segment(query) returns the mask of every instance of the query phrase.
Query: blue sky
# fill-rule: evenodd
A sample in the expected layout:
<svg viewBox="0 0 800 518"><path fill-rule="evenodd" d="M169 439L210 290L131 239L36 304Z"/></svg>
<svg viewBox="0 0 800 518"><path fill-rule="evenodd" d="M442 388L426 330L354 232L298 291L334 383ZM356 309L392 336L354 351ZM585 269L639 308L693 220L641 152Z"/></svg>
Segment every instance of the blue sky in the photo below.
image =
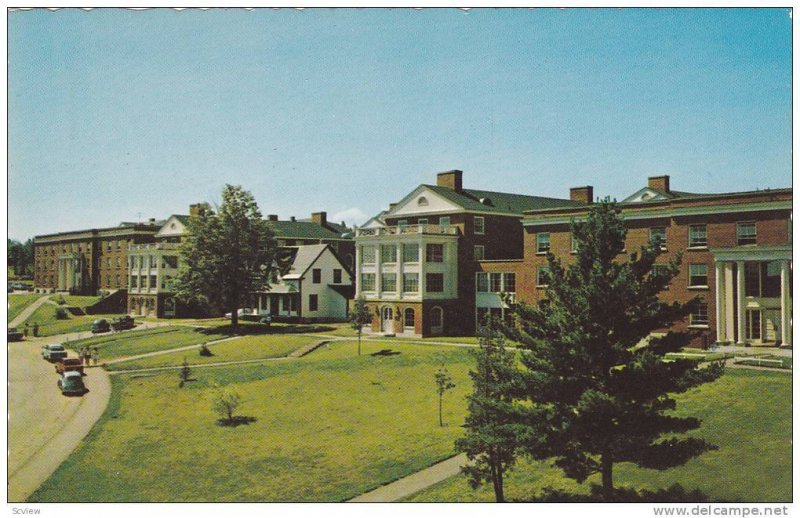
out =
<svg viewBox="0 0 800 518"><path fill-rule="evenodd" d="M264 214L304 217L319 209L336 218L360 223L421 183L434 183L436 171L463 169L465 187L566 198L569 187L592 184L596 194L623 198L645 184L647 176L669 173L674 190L715 192L791 186L791 17L786 9L669 9L359 10L353 9L180 11L103 9L11 12L8 19L9 236L20 240L44 233L116 225L119 221L186 213L191 202L218 201L225 183L239 184L253 192Z"/></svg>

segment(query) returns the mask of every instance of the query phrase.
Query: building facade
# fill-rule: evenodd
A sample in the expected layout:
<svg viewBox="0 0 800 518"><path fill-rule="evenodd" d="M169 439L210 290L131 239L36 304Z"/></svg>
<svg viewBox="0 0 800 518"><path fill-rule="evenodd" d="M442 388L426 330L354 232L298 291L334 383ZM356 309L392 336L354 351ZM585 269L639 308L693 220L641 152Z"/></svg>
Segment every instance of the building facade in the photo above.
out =
<svg viewBox="0 0 800 518"><path fill-rule="evenodd" d="M152 219L145 223L122 223L116 227L103 228L44 235L34 237L34 290L39 293L66 292L85 295L95 295L101 292L113 292L127 289L127 252L131 247L144 243L151 243L162 222Z"/></svg>
<svg viewBox="0 0 800 518"><path fill-rule="evenodd" d="M619 206L627 227L626 252L633 252L657 239L663 251L656 263L665 264L680 254L682 259L680 272L662 295L663 301L685 303L698 296L700 303L686 321L674 323L672 329L693 331L693 345L706 347L712 344L765 345L791 346L792 302L792 189L715 194L698 194L671 190L668 176L650 177L648 185L620 202ZM482 291L487 285L480 275L493 276L502 271L514 272L517 300L535 304L546 298L547 252L551 252L567 265L574 259L575 250L570 227L570 221L585 219L587 208L566 207L525 212L524 256L522 261L510 263L483 262L475 286L480 298L498 298L497 285L490 281L486 296ZM476 318L485 312L476 306Z"/></svg>
<svg viewBox="0 0 800 518"><path fill-rule="evenodd" d="M481 261L503 259L523 259L523 236L522 217L525 210L561 206L585 206L580 200L546 198L463 188L463 175L460 170L438 173L436 185L421 185L356 231L356 295L363 295L373 315L371 330L379 333L424 336L447 334L468 334L474 332L475 274Z"/></svg>

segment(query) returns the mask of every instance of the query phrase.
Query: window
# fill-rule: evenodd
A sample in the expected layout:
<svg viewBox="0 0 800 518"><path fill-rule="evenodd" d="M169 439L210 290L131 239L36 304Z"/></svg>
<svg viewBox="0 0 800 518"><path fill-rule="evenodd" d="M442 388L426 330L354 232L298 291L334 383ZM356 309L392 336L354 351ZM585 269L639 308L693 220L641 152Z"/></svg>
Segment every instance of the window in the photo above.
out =
<svg viewBox="0 0 800 518"><path fill-rule="evenodd" d="M119 250L122 248L122 240L118 240L116 245L116 249Z"/></svg>
<svg viewBox="0 0 800 518"><path fill-rule="evenodd" d="M485 235L485 218L477 215L474 219L474 233L478 235Z"/></svg>
<svg viewBox="0 0 800 518"><path fill-rule="evenodd" d="M475 245L474 248L474 260L479 261L484 259L484 251L485 249L483 245Z"/></svg>
<svg viewBox="0 0 800 518"><path fill-rule="evenodd" d="M403 262L419 262L419 248L418 244L414 243L404 243L402 246Z"/></svg>
<svg viewBox="0 0 800 518"><path fill-rule="evenodd" d="M111 287L111 277L112 276L108 275L106 277L106 287Z"/></svg>
<svg viewBox="0 0 800 518"><path fill-rule="evenodd" d="M421 226L426 226L428 223L428 219L426 218L419 218L418 220L418 224Z"/></svg>
<svg viewBox="0 0 800 518"><path fill-rule="evenodd" d="M705 302L699 302L694 308L690 314L690 325L697 326L707 326L709 322L708 317L708 304Z"/></svg>
<svg viewBox="0 0 800 518"><path fill-rule="evenodd" d="M498 293L502 291L502 273L489 273L489 291L494 293Z"/></svg>
<svg viewBox="0 0 800 518"><path fill-rule="evenodd" d="M408 220L404 219L400 220L398 220L397 225L401 231L401 232L408 227Z"/></svg>
<svg viewBox="0 0 800 518"><path fill-rule="evenodd" d="M312 269L312 283L316 284L320 284L321 282L321 269L315 268L316 269Z"/></svg>
<svg viewBox="0 0 800 518"><path fill-rule="evenodd" d="M430 325L432 329L442 330L443 324L443 312L442 308L438 307L434 307L431 311L430 318L431 322Z"/></svg>
<svg viewBox="0 0 800 518"><path fill-rule="evenodd" d="M571 233L571 244L570 249L571 253L577 253L578 246L578 242L576 237L574 233Z"/></svg>
<svg viewBox="0 0 800 518"><path fill-rule="evenodd" d="M755 222L746 222L744 223L737 223L737 245L752 245L756 244L756 226Z"/></svg>
<svg viewBox="0 0 800 518"><path fill-rule="evenodd" d="M121 267L121 259L122 258L118 257L116 259L116 267L119 268Z"/></svg>
<svg viewBox="0 0 800 518"><path fill-rule="evenodd" d="M417 273L403 273L403 292L410 293L417 293L419 289L419 278Z"/></svg>
<svg viewBox="0 0 800 518"><path fill-rule="evenodd" d="M488 292L488 274L484 272L476 272L476 291L482 293Z"/></svg>
<svg viewBox="0 0 800 518"><path fill-rule="evenodd" d="M444 250L444 245L442 244L428 243L426 246L426 262L436 262L438 263L443 262Z"/></svg>
<svg viewBox="0 0 800 518"><path fill-rule="evenodd" d="M653 227L649 229L649 239L651 243L656 242L660 243L660 250L667 250L666 241L666 227Z"/></svg>
<svg viewBox="0 0 800 518"><path fill-rule="evenodd" d="M707 247L707 241L706 224L702 224L698 225L689 225L689 247Z"/></svg>
<svg viewBox="0 0 800 518"><path fill-rule="evenodd" d="M747 318L746 338L752 340L761 340L761 310L746 310Z"/></svg>
<svg viewBox="0 0 800 518"><path fill-rule="evenodd" d="M546 253L550 251L550 233L538 233L536 238L537 242L537 253L542 253L540 254Z"/></svg>
<svg viewBox="0 0 800 518"><path fill-rule="evenodd" d="M544 287L549 285L549 266L537 266L537 287Z"/></svg>
<svg viewBox="0 0 800 518"><path fill-rule="evenodd" d="M669 271L669 269L667 265L661 264L654 264L652 267L652 273L653 275L664 276L668 275Z"/></svg>
<svg viewBox="0 0 800 518"><path fill-rule="evenodd" d="M689 264L689 287L708 287L708 268L707 264Z"/></svg>
<svg viewBox="0 0 800 518"><path fill-rule="evenodd" d="M176 256L164 256L163 258L164 264L164 268L177 268L178 266L178 257Z"/></svg>
<svg viewBox="0 0 800 518"><path fill-rule="evenodd" d="M317 311L318 309L318 295L316 294L310 294L309 297L309 310L312 311Z"/></svg>
<svg viewBox="0 0 800 518"><path fill-rule="evenodd" d="M375 246L361 246L361 259L363 264L374 264L376 257L376 251Z"/></svg>
<svg viewBox="0 0 800 518"><path fill-rule="evenodd" d="M441 273L427 273L426 276L426 291L433 293L442 293L444 290L444 275Z"/></svg>
<svg viewBox="0 0 800 518"><path fill-rule="evenodd" d="M450 225L450 217L448 216L444 216L439 218L439 224L440 232L444 233L445 232L449 229Z"/></svg>
<svg viewBox="0 0 800 518"><path fill-rule="evenodd" d="M334 269L333 272L333 283L336 284L340 284L342 281L342 270L340 269Z"/></svg>
<svg viewBox="0 0 800 518"><path fill-rule="evenodd" d="M397 274L393 273L383 273L381 276L381 291L391 292L395 292L397 289Z"/></svg>
<svg viewBox="0 0 800 518"><path fill-rule="evenodd" d="M404 327L413 328L415 327L415 313L413 308L406 308L404 312Z"/></svg>
<svg viewBox="0 0 800 518"><path fill-rule="evenodd" d="M375 291L375 279L376 277L374 273L361 273L361 291Z"/></svg>
<svg viewBox="0 0 800 518"><path fill-rule="evenodd" d="M381 263L393 263L397 261L397 245L380 245L381 251Z"/></svg>
<svg viewBox="0 0 800 518"><path fill-rule="evenodd" d="M508 293L515 293L516 290L515 273L504 273L504 291Z"/></svg>
<svg viewBox="0 0 800 518"><path fill-rule="evenodd" d="M118 275L116 275L115 278L114 286L116 287L120 287L120 276Z"/></svg>
<svg viewBox="0 0 800 518"><path fill-rule="evenodd" d="M137 287L137 283L136 282L138 279L138 277L134 275L131 275L131 288L135 288Z"/></svg>
<svg viewBox="0 0 800 518"><path fill-rule="evenodd" d="M150 278L150 283L149 287L153 289L155 289L158 287L157 276L155 275L151 275Z"/></svg>

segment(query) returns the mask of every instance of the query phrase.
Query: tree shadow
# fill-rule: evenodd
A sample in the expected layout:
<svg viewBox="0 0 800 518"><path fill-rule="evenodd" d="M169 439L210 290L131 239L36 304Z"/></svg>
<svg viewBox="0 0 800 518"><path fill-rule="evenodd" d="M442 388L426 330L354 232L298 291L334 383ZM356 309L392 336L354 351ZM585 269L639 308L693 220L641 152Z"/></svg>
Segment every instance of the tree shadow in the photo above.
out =
<svg viewBox="0 0 800 518"><path fill-rule="evenodd" d="M278 334L307 333L314 333L331 332L337 329L331 326L312 324L271 325L258 323L240 322L236 331L230 324L206 328L196 328L198 332L209 335L214 334L222 334L231 336L236 335L255 335Z"/></svg>
<svg viewBox="0 0 800 518"><path fill-rule="evenodd" d="M709 496L698 489L690 490L685 489L679 484L674 484L668 488L651 490L646 489L638 490L627 487L614 488L613 502L620 503L688 503L709 502ZM578 494L563 490L547 487L540 493L535 495L526 502L549 503L595 503L606 502L601 485L591 484L589 494Z"/></svg>
<svg viewBox="0 0 800 518"><path fill-rule="evenodd" d="M257 418L249 416L234 416L230 419L218 419L216 423L218 426L229 427L237 427L241 425L248 425L252 423L257 421Z"/></svg>
<svg viewBox="0 0 800 518"><path fill-rule="evenodd" d="M396 351L389 349L383 349L379 351L374 353L371 353L370 356L393 356L402 354L398 351Z"/></svg>

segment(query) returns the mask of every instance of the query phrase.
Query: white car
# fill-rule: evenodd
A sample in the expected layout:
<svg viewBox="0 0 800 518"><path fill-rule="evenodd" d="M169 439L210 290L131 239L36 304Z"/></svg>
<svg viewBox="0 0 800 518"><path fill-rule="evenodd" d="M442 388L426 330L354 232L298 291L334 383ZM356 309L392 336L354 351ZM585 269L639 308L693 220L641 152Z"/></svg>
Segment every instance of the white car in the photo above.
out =
<svg viewBox="0 0 800 518"><path fill-rule="evenodd" d="M255 314L255 311L251 308L241 308L237 310L237 316L250 315ZM233 313L226 313L224 318L231 318L232 314Z"/></svg>

